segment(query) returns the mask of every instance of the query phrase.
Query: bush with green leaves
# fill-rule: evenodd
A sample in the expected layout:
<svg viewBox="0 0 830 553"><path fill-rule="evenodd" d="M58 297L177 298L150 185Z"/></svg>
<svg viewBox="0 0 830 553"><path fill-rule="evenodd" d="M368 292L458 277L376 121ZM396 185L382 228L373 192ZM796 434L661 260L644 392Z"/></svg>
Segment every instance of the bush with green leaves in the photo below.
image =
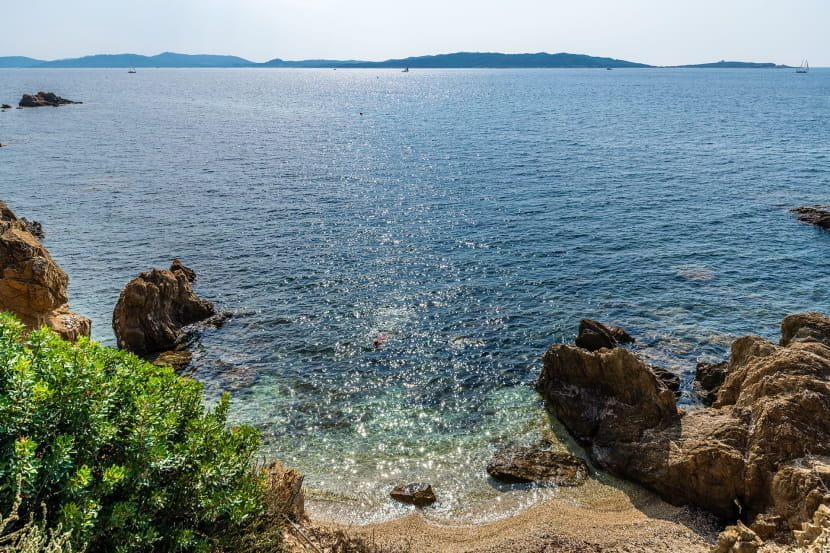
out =
<svg viewBox="0 0 830 553"><path fill-rule="evenodd" d="M84 338L71 345L44 328L24 336L24 328L12 315L0 314L0 513L9 513L20 490L20 520L31 520L48 513L45 526L70 532L73 550L130 552L169 551L191 552L230 551L264 525L272 529L266 518L264 479L250 466L259 446L259 435L250 427L227 427L229 398L225 395L212 410L204 406L201 384L189 378L177 376L172 369L156 367L128 353L108 348Z"/></svg>

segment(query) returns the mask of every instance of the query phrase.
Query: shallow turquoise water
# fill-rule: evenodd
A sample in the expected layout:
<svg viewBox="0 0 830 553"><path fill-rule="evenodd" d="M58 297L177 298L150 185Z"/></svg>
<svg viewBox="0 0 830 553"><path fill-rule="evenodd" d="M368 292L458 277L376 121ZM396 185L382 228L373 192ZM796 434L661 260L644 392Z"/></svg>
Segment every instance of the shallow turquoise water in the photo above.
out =
<svg viewBox="0 0 830 553"><path fill-rule="evenodd" d="M546 346L572 340L580 317L591 317L621 324L638 338L642 355L690 380L696 360L722 358L733 336L754 333L776 338L779 319L796 310L829 310L830 234L796 223L787 208L830 200L830 70L817 70L804 77L785 70L453 70L447 71L143 70L136 75L106 70L4 70L0 72L0 102L14 103L24 91L49 90L86 102L81 106L0 113L0 196L20 214L44 222L49 249L71 276L71 306L93 319L95 338L111 344L110 315L121 287L139 272L178 256L199 272L198 291L238 314L225 328L205 335L196 350L196 375L213 395L223 388L234 392L234 420L255 424L266 438L265 456L277 456L305 471L314 497L345 500L365 518L381 518L406 512L386 499L390 486L401 481L431 481L442 500L431 515L474 521L508 512L558 490L500 490L487 480L483 466L496 446L553 439L533 385ZM314 507L337 517L337 504ZM382 334L386 344L375 351L371 342Z"/></svg>

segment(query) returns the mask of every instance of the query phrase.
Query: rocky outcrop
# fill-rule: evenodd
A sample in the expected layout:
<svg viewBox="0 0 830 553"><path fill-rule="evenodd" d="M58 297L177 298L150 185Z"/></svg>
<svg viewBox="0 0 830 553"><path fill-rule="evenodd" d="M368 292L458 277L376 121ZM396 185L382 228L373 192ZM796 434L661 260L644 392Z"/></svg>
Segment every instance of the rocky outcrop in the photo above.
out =
<svg viewBox="0 0 830 553"><path fill-rule="evenodd" d="M602 350L594 353L565 345L552 346L544 357L544 367L537 386L549 409L586 448L593 460L608 471L641 483L675 504L689 503L703 507L724 518L752 520L761 514L781 521L782 528L796 529L822 503L830 501L827 491L830 473L824 461L830 453L830 331L830 319L816 313L789 317L783 322L781 346L757 337L740 338L733 345L724 381L717 391L713 406L679 414L671 391L645 363L624 349Z"/></svg>
<svg viewBox="0 0 830 553"><path fill-rule="evenodd" d="M69 311L67 291L68 277L52 258L46 249L32 232L31 223L19 218L4 203L0 202L0 274L0 310L13 312L29 330L46 325L67 340L75 340L82 336L89 336L91 329L91 320Z"/></svg>
<svg viewBox="0 0 830 553"><path fill-rule="evenodd" d="M82 102L73 101L61 97L51 92L42 92L32 95L24 94L19 103L19 107L47 107L45 106L57 107L62 105L75 104L81 104Z"/></svg>
<svg viewBox="0 0 830 553"><path fill-rule="evenodd" d="M140 355L179 349L187 335L185 327L218 315L212 303L200 298L193 292L191 284L195 279L195 273L175 259L170 270L155 269L141 274L127 284L121 293L113 313L113 328L119 348L125 349Z"/></svg>
<svg viewBox="0 0 830 553"><path fill-rule="evenodd" d="M800 530L794 532L796 543L803 548L804 553L825 553L830 550L830 507L827 505L821 505L815 512L811 520L803 524Z"/></svg>
<svg viewBox="0 0 830 553"><path fill-rule="evenodd" d="M275 513L284 514L294 521L299 521L305 518L303 482L305 475L294 469L285 467L280 461L274 461L264 469L267 479L267 496L269 507L273 509Z"/></svg>
<svg viewBox="0 0 830 553"><path fill-rule="evenodd" d="M830 205L816 205L814 206L805 206L797 208L791 210L800 221L817 226L824 229L830 230Z"/></svg>
<svg viewBox="0 0 830 553"><path fill-rule="evenodd" d="M397 486L390 492L390 496L395 500L399 502L414 505L418 507L424 507L435 503L436 497L430 484L424 483L412 483L410 484Z"/></svg>
<svg viewBox="0 0 830 553"><path fill-rule="evenodd" d="M586 319L580 320L579 332L575 342L577 346L592 351L596 351L603 348L611 349L621 344L633 343L635 340L624 330L617 326L609 324L604 324L594 320Z"/></svg>
<svg viewBox="0 0 830 553"><path fill-rule="evenodd" d="M562 486L577 486L584 483L588 475L588 467L584 461L570 454L536 449L527 447L507 448L496 452L486 468L488 474L495 479L503 482L514 483L527 483L531 482L550 483Z"/></svg>

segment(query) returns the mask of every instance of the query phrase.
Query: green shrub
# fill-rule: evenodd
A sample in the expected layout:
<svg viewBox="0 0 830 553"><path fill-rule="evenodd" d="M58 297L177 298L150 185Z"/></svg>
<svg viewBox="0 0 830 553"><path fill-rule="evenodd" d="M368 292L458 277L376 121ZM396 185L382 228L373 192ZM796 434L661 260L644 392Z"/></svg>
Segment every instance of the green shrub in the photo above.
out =
<svg viewBox="0 0 830 553"><path fill-rule="evenodd" d="M264 504L264 479L251 469L251 461L259 446L258 434L250 427L227 428L228 396L224 396L213 410L204 408L201 384L191 379L177 376L171 369L156 367L132 355L82 339L75 344L66 343L47 329L36 330L23 339L23 326L12 315L0 314L0 514L12 511L20 482L20 519L38 517L44 508L49 515L45 525L71 533L74 550L131 552L160 551L227 551L267 522Z"/></svg>

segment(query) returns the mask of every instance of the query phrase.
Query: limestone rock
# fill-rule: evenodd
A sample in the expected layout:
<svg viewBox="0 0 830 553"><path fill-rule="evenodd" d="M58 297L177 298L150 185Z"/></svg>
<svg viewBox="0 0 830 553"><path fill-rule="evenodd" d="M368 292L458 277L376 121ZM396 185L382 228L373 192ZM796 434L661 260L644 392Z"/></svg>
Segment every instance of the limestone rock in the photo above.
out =
<svg viewBox="0 0 830 553"><path fill-rule="evenodd" d="M488 474L497 480L514 483L525 483L530 482L551 483L563 486L577 486L584 483L588 475L588 467L584 461L570 454L536 449L527 447L504 449L496 452L486 468Z"/></svg>
<svg viewBox="0 0 830 553"><path fill-rule="evenodd" d="M764 544L760 537L739 521L736 525L727 527L718 537L716 545L711 549L711 553L755 553Z"/></svg>
<svg viewBox="0 0 830 553"><path fill-rule="evenodd" d="M4 203L0 202L0 310L14 312L28 329L33 329L44 325L54 330L66 340L75 340L82 336L89 336L91 329L91 320L69 311L67 293L68 277L52 258L46 249L32 232L31 224L18 218Z"/></svg>
<svg viewBox="0 0 830 553"><path fill-rule="evenodd" d="M726 519L741 515L749 520L761 514L779 518L783 528L797 528L826 499L830 473L826 461L830 454L830 346L826 345L830 318L815 313L788 317L782 325L782 347L758 337L745 337L734 341L724 379L712 407L678 414L673 395L652 370L628 350L617 349L594 352L562 345L552 346L543 358L544 366L537 386L548 408L586 448L592 459L603 468L652 489L673 504L696 504Z"/></svg>
<svg viewBox="0 0 830 553"><path fill-rule="evenodd" d="M589 319L582 319L580 323L578 336L575 342L576 346L592 351L596 351L603 348L611 349L615 347L619 344L633 343L635 340L623 329L615 325L605 324Z"/></svg>
<svg viewBox="0 0 830 553"><path fill-rule="evenodd" d="M113 328L119 347L141 355L176 349L186 335L183 328L216 315L216 311L212 303L198 297L192 290L191 283L195 276L193 271L174 261L170 271L156 269L143 273L128 283L121 293L113 313Z"/></svg>
<svg viewBox="0 0 830 553"><path fill-rule="evenodd" d="M413 483L405 485L398 485L391 491L390 496L395 500L402 503L411 504L419 507L423 507L431 505L436 501L436 497L430 484L424 483Z"/></svg>
<svg viewBox="0 0 830 553"><path fill-rule="evenodd" d="M830 230L830 205L817 205L813 206L805 206L797 208L791 210L797 217L800 221Z"/></svg>
<svg viewBox="0 0 830 553"><path fill-rule="evenodd" d="M57 107L61 105L76 104L83 103L66 99L49 92L42 92L32 95L24 94L19 103L19 107L41 107L48 106Z"/></svg>
<svg viewBox="0 0 830 553"><path fill-rule="evenodd" d="M296 522L305 518L304 501L304 492L302 486L304 479L304 475L295 469L287 468L279 461L275 461L264 469L267 476L267 494L269 506L277 513L283 513Z"/></svg>
<svg viewBox="0 0 830 553"><path fill-rule="evenodd" d="M796 543L801 547L805 553L825 553L830 550L830 506L823 504L818 507L810 521L804 523L800 530L793 531Z"/></svg>

